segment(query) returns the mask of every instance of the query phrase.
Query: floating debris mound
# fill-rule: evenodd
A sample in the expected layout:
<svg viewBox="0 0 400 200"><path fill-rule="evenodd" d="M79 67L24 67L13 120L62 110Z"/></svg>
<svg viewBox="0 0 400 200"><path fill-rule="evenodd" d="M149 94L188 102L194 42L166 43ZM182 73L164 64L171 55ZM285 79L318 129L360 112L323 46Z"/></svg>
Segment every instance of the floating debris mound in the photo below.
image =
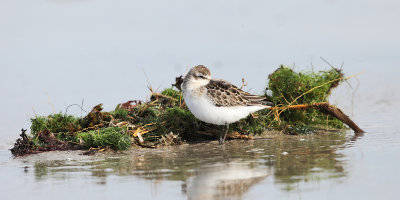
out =
<svg viewBox="0 0 400 200"><path fill-rule="evenodd" d="M19 156L46 151L85 149L93 152L105 149L122 150L128 149L133 145L152 148L171 145L181 144L185 141L190 142L208 139L215 139L215 135L221 131L222 127L201 122L194 117L185 105L180 88L182 81L182 76L176 78L176 82L173 86L158 93L152 91L151 99L145 102L136 100L123 103L116 106L115 110L108 112L104 112L101 104L96 106L83 118L61 113L44 116L39 116L31 119L31 134L27 135L26 130L22 130L21 138L17 140L11 151L14 156ZM332 89L339 85L345 79L341 71L334 68L328 71L298 73L289 68L282 66L269 76L268 88L264 91L266 97L277 106L270 109L262 110L252 114L236 123L232 124L227 138L251 139L251 135L260 134L269 130L280 130L287 134L304 134L311 133L318 128L330 129L334 128L339 129L345 128L344 122L348 124L346 120L337 120L342 116L349 118L335 107L328 104L328 97ZM334 112L339 112L338 116L335 116Z"/></svg>
<svg viewBox="0 0 400 200"><path fill-rule="evenodd" d="M311 71L301 73L295 72L291 69L281 65L276 71L269 76L269 84L265 91L268 98L274 103L275 119L273 122L276 126L282 128L286 133L295 134L309 133L319 129L341 129L345 128L345 124L352 129L357 135L365 132L360 128L346 115L338 108L328 103L328 98L332 90L338 86L342 82L350 78L345 78L341 70L332 67L332 69L327 71L321 71L317 72Z"/></svg>
<svg viewBox="0 0 400 200"><path fill-rule="evenodd" d="M299 73L295 72L291 69L283 66L280 66L276 71L269 75L268 89L266 87L266 92L271 97L270 99L277 107L283 107L292 105L317 103L324 102L328 102L328 98L332 90L340 84L344 80L344 76L341 70L334 68L330 70L317 72L311 71ZM283 112L281 111L274 122L277 123L281 126L285 126L285 130L294 133L311 131L317 127L334 128L341 129L345 127L342 121L339 120L334 117L321 112L317 109L312 109L298 110L288 109Z"/></svg>

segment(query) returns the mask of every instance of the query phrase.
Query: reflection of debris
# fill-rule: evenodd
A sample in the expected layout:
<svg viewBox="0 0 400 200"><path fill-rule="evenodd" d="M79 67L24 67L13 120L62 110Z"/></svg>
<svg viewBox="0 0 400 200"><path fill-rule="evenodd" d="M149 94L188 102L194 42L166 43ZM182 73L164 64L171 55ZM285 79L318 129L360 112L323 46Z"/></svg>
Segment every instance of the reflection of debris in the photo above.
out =
<svg viewBox="0 0 400 200"><path fill-rule="evenodd" d="M204 142L192 144L151 150L135 147L131 151L123 153L105 152L91 158L80 156L81 151L64 153L57 152L35 155L21 159L31 162L38 162L42 164L28 170L38 176L61 177L72 178L63 174L71 175L71 170L79 169L79 173L74 173L74 176L79 176L83 173L88 174L94 181L99 180L104 183L110 180L110 177L119 176L128 178L134 176L141 179L161 181L166 180L177 182L182 181L182 193L188 199L198 199L202 197L212 199L245 199L257 185L273 184L285 191L297 191L300 184L312 180L318 189L320 181L329 179L339 181L348 176L348 172L341 149L354 139L342 132L331 132L331 134L294 136L280 134L267 139L260 139L249 141L238 140L226 143L225 147L218 146L215 142ZM92 148L91 152L95 153L101 150ZM299 138L305 138L308 142L301 142ZM281 155L283 151L290 152L285 156ZM46 166L48 170L39 170ZM84 153L90 156L90 151Z"/></svg>
<svg viewBox="0 0 400 200"><path fill-rule="evenodd" d="M174 134L175 133L170 132L169 134L162 136L162 137L159 141L159 145L161 146L165 146L178 145L183 144L183 142L179 136Z"/></svg>
<svg viewBox="0 0 400 200"><path fill-rule="evenodd" d="M227 139L240 139L249 140L253 139L253 137L245 134L242 134L236 131L232 131L234 132L229 132L227 135ZM218 136L219 133L221 133L217 130L206 130L202 131L198 131L197 133L204 136L210 136L208 137Z"/></svg>

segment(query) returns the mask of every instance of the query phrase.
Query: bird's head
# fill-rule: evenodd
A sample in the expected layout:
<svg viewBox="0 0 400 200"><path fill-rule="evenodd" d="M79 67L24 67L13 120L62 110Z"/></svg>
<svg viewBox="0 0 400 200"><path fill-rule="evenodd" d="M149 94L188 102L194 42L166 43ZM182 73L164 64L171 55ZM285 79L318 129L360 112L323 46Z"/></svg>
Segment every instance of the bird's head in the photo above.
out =
<svg viewBox="0 0 400 200"><path fill-rule="evenodd" d="M192 68L185 77L185 79L188 83L189 81L191 85L202 86L208 84L211 79L211 75L209 69L206 67L202 65L199 65Z"/></svg>

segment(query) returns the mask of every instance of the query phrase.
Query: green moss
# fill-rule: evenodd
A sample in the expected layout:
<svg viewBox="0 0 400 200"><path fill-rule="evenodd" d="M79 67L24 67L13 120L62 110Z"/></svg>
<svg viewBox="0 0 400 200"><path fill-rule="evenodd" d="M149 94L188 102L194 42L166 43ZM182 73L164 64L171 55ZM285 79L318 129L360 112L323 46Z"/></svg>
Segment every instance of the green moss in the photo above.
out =
<svg viewBox="0 0 400 200"><path fill-rule="evenodd" d="M125 109L120 108L116 108L115 110L111 112L111 115L116 119L123 121L128 121L129 119L129 111Z"/></svg>
<svg viewBox="0 0 400 200"><path fill-rule="evenodd" d="M271 124L273 121L273 115L272 117L270 111L265 109L266 110L261 110L251 115L246 118L241 120L237 123L235 123L230 126L230 130L235 131L242 133L245 133L260 134L264 132L269 129L270 126L271 128Z"/></svg>
<svg viewBox="0 0 400 200"><path fill-rule="evenodd" d="M164 135L168 134L172 132L181 136L186 139L188 135L195 133L196 125L198 121L191 113L187 108L173 107L164 107L161 105L157 105L149 107L145 112L143 116L138 119L137 125L146 126L144 127L153 130L143 136L144 139L150 141L156 141Z"/></svg>
<svg viewBox="0 0 400 200"><path fill-rule="evenodd" d="M268 90L272 91L272 99L275 104L280 105L288 105L288 102L292 102L298 97L302 95L303 96L297 99L295 103L298 104L318 102L326 102L330 94L331 90L339 84L343 75L340 70L334 69L326 71L313 72L315 71L298 73L287 67L282 66L269 76ZM303 94L314 88L315 89L308 93L303 95Z"/></svg>
<svg viewBox="0 0 400 200"><path fill-rule="evenodd" d="M178 100L182 99L182 93L179 91L172 88L169 88L165 89L160 93L166 96L168 96Z"/></svg>
<svg viewBox="0 0 400 200"><path fill-rule="evenodd" d="M30 128L31 128L31 132L34 136L35 135L41 131L48 129L47 127L48 121L46 117L38 116L39 117L31 118L31 124L32 124Z"/></svg>
<svg viewBox="0 0 400 200"><path fill-rule="evenodd" d="M75 132L75 131L80 129L81 128L80 123L80 119L74 116L70 115L63 115L65 114L57 113L59 114L55 114L44 117L41 116L34 118L31 119L32 124L31 127L31 133L35 136L40 132L44 130L48 130L51 132L56 133L60 133Z"/></svg>
<svg viewBox="0 0 400 200"><path fill-rule="evenodd" d="M182 93L179 91L172 88L167 88L162 91L161 94L156 97L153 96L152 100L157 99L158 99L158 102L162 104L164 106L171 107L176 106L180 106L183 100Z"/></svg>
<svg viewBox="0 0 400 200"><path fill-rule="evenodd" d="M176 134L179 134L184 137L189 135L195 133L195 131L198 127L198 121L193 115L187 108L174 107L172 108L166 108L165 112L160 116L162 120L162 121L166 122L164 128L166 129L165 133L172 132Z"/></svg>
<svg viewBox="0 0 400 200"><path fill-rule="evenodd" d="M313 72L315 71L307 72L294 72L292 69L282 66L269 76L268 87L265 92L270 94L270 98L275 105L280 106L315 103L318 102L328 102L328 98L333 88L336 88L343 79L343 75L341 71L335 68L325 71ZM309 109L307 110L286 110L280 114L280 120L285 122L294 126L324 126L336 128L343 128L344 124L335 118L326 115L314 109Z"/></svg>
<svg viewBox="0 0 400 200"><path fill-rule="evenodd" d="M40 138L34 137L33 138L29 138L32 145L36 148L40 147L44 147L46 145L41 141L38 139Z"/></svg>
<svg viewBox="0 0 400 200"><path fill-rule="evenodd" d="M143 108L143 111L139 113L142 115L138 117L142 117L138 120L144 123L150 123L157 120L156 118L161 114L162 110L162 108L157 104L153 106L151 106L146 109Z"/></svg>
<svg viewBox="0 0 400 200"><path fill-rule="evenodd" d="M109 147L116 150L125 150L129 148L131 146L132 142L129 137L123 130L122 128L118 127L107 127L109 128L100 129L87 132L82 132L77 134L77 137L84 141L84 146L88 148L94 147L101 148Z"/></svg>

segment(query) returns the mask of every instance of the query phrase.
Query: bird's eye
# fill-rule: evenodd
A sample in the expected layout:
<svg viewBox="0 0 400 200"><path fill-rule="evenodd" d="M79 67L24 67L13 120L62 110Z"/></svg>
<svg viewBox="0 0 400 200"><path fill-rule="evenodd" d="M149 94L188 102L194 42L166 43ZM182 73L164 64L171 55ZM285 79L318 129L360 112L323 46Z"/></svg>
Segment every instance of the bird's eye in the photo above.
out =
<svg viewBox="0 0 400 200"><path fill-rule="evenodd" d="M206 76L202 75L203 74L198 74L194 76L197 78L206 79Z"/></svg>

